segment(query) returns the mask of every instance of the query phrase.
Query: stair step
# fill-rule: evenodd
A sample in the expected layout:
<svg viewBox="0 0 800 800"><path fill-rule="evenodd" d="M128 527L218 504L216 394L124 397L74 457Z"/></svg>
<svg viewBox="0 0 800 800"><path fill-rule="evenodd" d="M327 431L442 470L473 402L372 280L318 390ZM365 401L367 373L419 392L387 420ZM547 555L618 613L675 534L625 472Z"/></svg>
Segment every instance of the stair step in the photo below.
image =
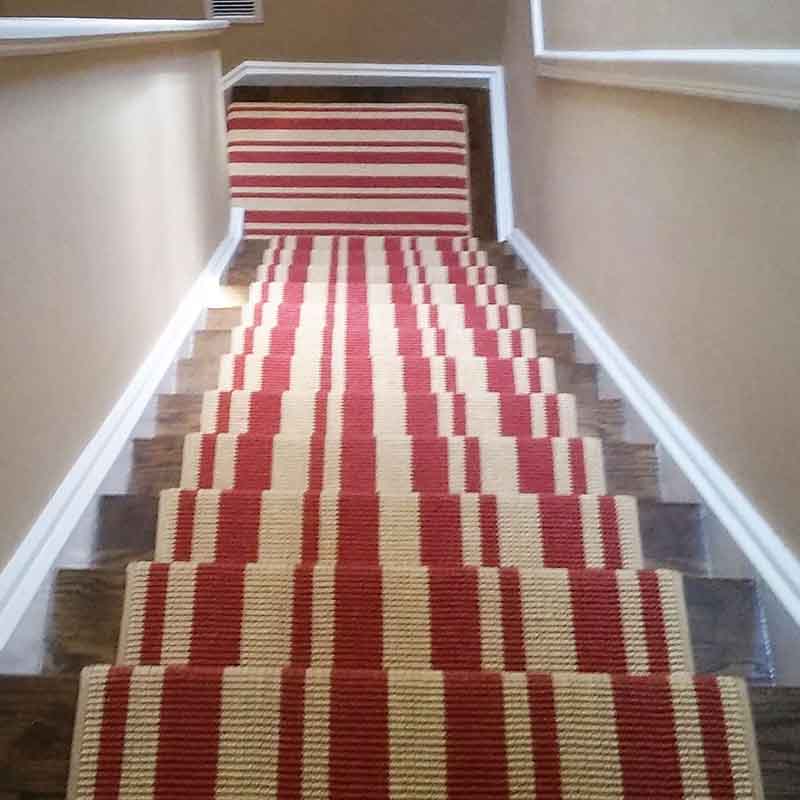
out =
<svg viewBox="0 0 800 800"><path fill-rule="evenodd" d="M232 332L223 330L202 330L195 332L192 358L200 358L218 357L233 352L242 352L235 348ZM571 361L575 358L575 340L572 334L537 332L535 336L535 353L522 353L531 356L537 355ZM483 354L475 351L471 348L486 347L489 357L497 357L498 351L489 348L497 348L495 332L476 333L450 331L447 335L448 347L470 348L470 351L479 356ZM263 332L265 338L271 333L270 329L257 329L259 337ZM500 345L504 346L507 338L506 331L500 334ZM437 355L434 350L417 352L416 355ZM288 351L273 349L272 355L279 355ZM458 355L461 351L449 350L446 355ZM513 351L510 340L507 348L510 355ZM377 332L373 332L373 340L377 336ZM399 352L393 346L392 352ZM265 354L269 351L258 350Z"/></svg>
<svg viewBox="0 0 800 800"><path fill-rule="evenodd" d="M639 501L640 532L644 568L671 568L684 573L702 576L707 572L705 539L701 525L699 507L693 504ZM123 567L132 561L152 559L155 545L158 507L158 497L144 495L105 495L101 501L93 565L99 567Z"/></svg>
<svg viewBox="0 0 800 800"><path fill-rule="evenodd" d="M157 398L156 435L184 435L200 431L203 400L203 394L161 394ZM577 407L578 435L585 436L594 436L604 440L611 439L623 440L624 436L625 421L623 401L613 399L579 403Z"/></svg>
<svg viewBox="0 0 800 800"><path fill-rule="evenodd" d="M754 583L749 580L702 578L682 576L695 672L742 676L757 684L769 684L769 665L762 646L757 595ZM52 603L53 612L48 637L47 669L54 672L75 672L93 663L111 663L115 662L124 602L125 572L117 569L61 569L57 574ZM727 603L729 613L722 613Z"/></svg>
<svg viewBox="0 0 800 800"><path fill-rule="evenodd" d="M718 796L754 796L758 779L753 763L757 747L748 715L746 691L737 679L614 676L475 673L320 671L234 669L226 671L151 668L132 671L97 667L83 674L83 706L75 749L86 760L99 749L101 732L109 758L99 770L84 770L76 786L75 800L95 796L96 781L109 777L128 741L151 742L163 767L155 781L162 787L170 780L195 798L228 788L231 794L254 797L276 790L276 780L301 783L303 796L323 797L358 786L381 787L391 778L393 796L436 796L443 785L467 786L476 797L505 797L508 787L536 782L542 796L554 775L568 776L570 765L595 765L581 772L583 796L604 800L620 797L623 774L619 759L624 759L626 794L651 797L667 788L677 796L698 797L707 795L709 780ZM131 772L125 784L129 796L154 797L153 772ZM209 721L219 718L221 727L210 736ZM198 768L209 761L218 765L212 773ZM114 700L128 695L127 710ZM136 724L127 720L135 712Z"/></svg>

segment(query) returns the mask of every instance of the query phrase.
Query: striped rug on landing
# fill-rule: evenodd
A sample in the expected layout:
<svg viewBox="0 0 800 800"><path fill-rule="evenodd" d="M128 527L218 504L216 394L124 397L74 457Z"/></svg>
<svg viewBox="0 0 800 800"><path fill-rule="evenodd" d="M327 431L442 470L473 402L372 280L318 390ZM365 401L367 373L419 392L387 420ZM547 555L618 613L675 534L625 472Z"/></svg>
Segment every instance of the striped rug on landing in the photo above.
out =
<svg viewBox="0 0 800 800"><path fill-rule="evenodd" d="M604 442L616 436L595 420L589 437L581 399L558 388L564 373L552 358L537 357L537 340L486 254L467 239L321 238L313 227L306 237L273 239L220 365L218 386L202 395L182 443L180 485L160 494L154 561L129 564L116 665L87 668L82 675L69 788L69 800L639 800L676 798L762 799L747 686L738 678L695 675L692 633L681 574L644 562L637 497L611 493L626 480L615 448L605 469ZM249 129L267 133L238 152L269 150L283 123ZM259 186L292 198L291 183ZM285 169L282 177L309 176L308 169ZM279 151L305 152L299 143Z"/></svg>
<svg viewBox="0 0 800 800"><path fill-rule="evenodd" d="M246 209L245 230L248 237L267 237L277 234L334 234L420 236L468 236L471 228L469 200L469 169L466 108L458 105L434 104L287 104L234 102L228 110L228 143L233 199Z"/></svg>

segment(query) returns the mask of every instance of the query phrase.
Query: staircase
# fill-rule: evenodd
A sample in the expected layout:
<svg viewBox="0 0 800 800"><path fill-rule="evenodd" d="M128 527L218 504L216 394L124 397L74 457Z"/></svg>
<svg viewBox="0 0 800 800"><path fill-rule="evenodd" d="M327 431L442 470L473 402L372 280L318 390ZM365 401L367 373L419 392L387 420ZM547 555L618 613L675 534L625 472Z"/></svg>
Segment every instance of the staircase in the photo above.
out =
<svg viewBox="0 0 800 800"><path fill-rule="evenodd" d="M554 313L542 307L541 293L500 244L463 238L413 241L316 238L309 240L249 240L226 277L232 306L210 310L191 357L178 363L178 393L158 397L157 436L135 441L130 494L103 498L92 569L62 570L55 579L46 676L0 679L0 798L63 797L72 743L71 797L681 797L759 797L758 752L766 798L793 797L799 776L797 736L798 691L765 687L770 665L759 647L757 602L752 582L708 578L695 506L661 502L654 448L624 441L622 405L599 397L595 366L575 362L573 339L558 332Z"/></svg>

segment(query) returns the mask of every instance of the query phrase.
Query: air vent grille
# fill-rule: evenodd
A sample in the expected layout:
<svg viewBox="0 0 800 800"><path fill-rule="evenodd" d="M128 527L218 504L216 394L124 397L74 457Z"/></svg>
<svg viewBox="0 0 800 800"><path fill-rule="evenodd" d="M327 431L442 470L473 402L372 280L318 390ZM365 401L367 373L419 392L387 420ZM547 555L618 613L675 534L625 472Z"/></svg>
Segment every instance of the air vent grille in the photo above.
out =
<svg viewBox="0 0 800 800"><path fill-rule="evenodd" d="M236 22L263 22L263 5L262 0L208 0L208 17L215 19L227 19Z"/></svg>

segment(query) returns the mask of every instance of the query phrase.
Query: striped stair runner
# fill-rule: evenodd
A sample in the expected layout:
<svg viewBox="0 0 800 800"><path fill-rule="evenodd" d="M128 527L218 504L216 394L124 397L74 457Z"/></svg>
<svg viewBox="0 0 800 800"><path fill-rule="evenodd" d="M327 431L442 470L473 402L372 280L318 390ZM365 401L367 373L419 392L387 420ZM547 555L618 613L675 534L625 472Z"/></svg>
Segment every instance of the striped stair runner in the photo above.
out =
<svg viewBox="0 0 800 800"><path fill-rule="evenodd" d="M636 499L607 495L601 440L579 437L575 397L558 392L553 359L537 357L536 338L469 232L467 211L451 226L451 197L434 214L414 193L433 201L458 170L451 157L466 146L462 109L428 107L382 107L303 107L288 115L284 107L234 104L230 120L235 192L251 200L248 233L269 235L262 267L227 354L220 359L219 387L203 396L200 432L185 437L180 486L161 494L154 562L129 565L117 664L86 669L82 676L69 791L71 800L195 800L199 798L476 799L759 798L760 786L746 686L738 679L695 675L681 575L643 569ZM343 215L341 196L350 195L353 216ZM461 164L460 191L466 199L466 168ZM369 194L375 215L362 215Z"/></svg>

